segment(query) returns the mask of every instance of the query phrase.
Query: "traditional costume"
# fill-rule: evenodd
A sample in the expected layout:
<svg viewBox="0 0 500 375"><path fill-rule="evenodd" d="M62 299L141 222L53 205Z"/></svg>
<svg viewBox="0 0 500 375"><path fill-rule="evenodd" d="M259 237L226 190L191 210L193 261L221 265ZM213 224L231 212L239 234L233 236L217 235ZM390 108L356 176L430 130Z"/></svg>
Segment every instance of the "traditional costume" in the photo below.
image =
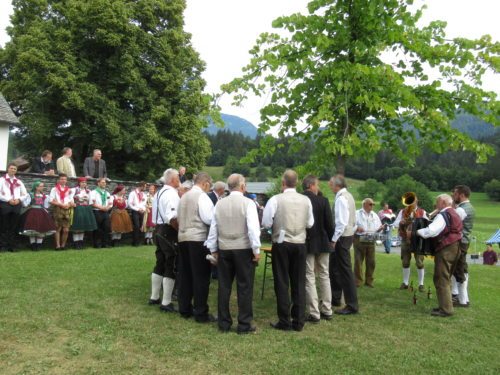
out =
<svg viewBox="0 0 500 375"><path fill-rule="evenodd" d="M130 210L132 214L133 236L133 246L139 246L140 241L139 237L142 230L143 223L146 210L147 198L146 193L142 190L146 183L140 183L138 187L130 192L127 203Z"/></svg>
<svg viewBox="0 0 500 375"><path fill-rule="evenodd" d="M155 229L155 225L153 221L152 213L152 209L154 194L147 193L146 202L146 209L144 214L143 219L141 230L145 234L146 244L153 245L153 233Z"/></svg>
<svg viewBox="0 0 500 375"><path fill-rule="evenodd" d="M129 233L133 231L132 223L128 211L126 210L127 206L127 201L124 195L117 195L126 188L124 185L118 185L113 192L113 206L111 214L111 227L113 246L120 240L123 233Z"/></svg>
<svg viewBox="0 0 500 375"><path fill-rule="evenodd" d="M22 205L22 201L27 198L28 194L23 183L13 175L6 174L6 175L0 178L0 216L1 220L0 233L0 246L5 247L10 251L14 251L15 245L15 238L20 217L20 213ZM9 202L13 200L18 200L17 204L14 205Z"/></svg>
<svg viewBox="0 0 500 375"><path fill-rule="evenodd" d="M89 203L93 208L93 212L95 217L97 228L93 233L93 244L96 249L100 247L104 248L108 246L109 242L109 235L111 230L110 225L110 215L109 211L113 204L113 196L104 189L98 187L94 190L90 192ZM100 237L100 243L97 242Z"/></svg>
<svg viewBox="0 0 500 375"><path fill-rule="evenodd" d="M95 217L92 211L92 208L89 204L90 190L86 188L81 188L78 186L73 189L73 196L76 207L74 208L73 219L71 230L73 233L73 239L76 249L83 249L84 232L88 232L95 231L97 228ZM81 177L77 179L79 186L81 182L87 182L86 178Z"/></svg>

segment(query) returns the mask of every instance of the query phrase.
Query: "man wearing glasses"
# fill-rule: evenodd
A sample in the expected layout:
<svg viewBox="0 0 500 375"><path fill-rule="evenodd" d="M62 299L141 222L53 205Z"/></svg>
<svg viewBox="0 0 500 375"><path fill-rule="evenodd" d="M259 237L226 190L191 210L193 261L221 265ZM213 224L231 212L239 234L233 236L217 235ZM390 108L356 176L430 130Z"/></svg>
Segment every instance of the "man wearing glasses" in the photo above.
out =
<svg viewBox="0 0 500 375"><path fill-rule="evenodd" d="M364 280L364 284L368 287L373 288L373 275L375 268L375 238L374 234L384 228L378 216L373 210L374 203L371 198L365 198L362 203L362 208L356 212L356 223L357 227L354 239L355 264L354 269L356 285L358 287L362 286ZM363 279L362 267L365 260L366 260L365 273L365 278Z"/></svg>

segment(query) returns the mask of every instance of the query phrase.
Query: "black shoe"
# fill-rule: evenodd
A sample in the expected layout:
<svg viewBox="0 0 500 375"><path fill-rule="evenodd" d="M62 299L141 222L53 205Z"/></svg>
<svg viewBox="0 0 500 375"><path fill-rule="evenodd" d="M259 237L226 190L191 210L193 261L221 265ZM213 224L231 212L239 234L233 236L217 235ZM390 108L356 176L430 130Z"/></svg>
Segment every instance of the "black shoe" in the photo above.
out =
<svg viewBox="0 0 500 375"><path fill-rule="evenodd" d="M466 304L462 304L459 302L453 302L453 306L456 307L465 308L469 308L470 305L469 302L465 303Z"/></svg>
<svg viewBox="0 0 500 375"><path fill-rule="evenodd" d="M148 304L149 305L159 305L160 303L160 299L149 299Z"/></svg>
<svg viewBox="0 0 500 375"><path fill-rule="evenodd" d="M211 314L209 314L205 317L195 317L195 321L199 323L212 323L217 322L217 317L216 317Z"/></svg>
<svg viewBox="0 0 500 375"><path fill-rule="evenodd" d="M30 247L32 251L37 251L36 247L36 243L32 243L31 242Z"/></svg>
<svg viewBox="0 0 500 375"><path fill-rule="evenodd" d="M447 313L439 309L436 311L434 310L431 312L431 316L442 317L449 317L453 315L448 313Z"/></svg>
<svg viewBox="0 0 500 375"><path fill-rule="evenodd" d="M284 325L279 322L275 323L270 323L270 326L275 329L285 331L290 331L292 329L290 325Z"/></svg>
<svg viewBox="0 0 500 375"><path fill-rule="evenodd" d="M335 310L334 313L340 315L346 315L357 314L358 312L359 311L350 308L346 306L347 307L345 307L341 309Z"/></svg>
<svg viewBox="0 0 500 375"><path fill-rule="evenodd" d="M332 315L329 315L322 313L321 312L320 317L323 320L329 321L332 320L333 316L332 318Z"/></svg>
<svg viewBox="0 0 500 375"><path fill-rule="evenodd" d="M310 315L306 317L305 321L313 324L317 324L320 323L320 319L313 317L315 316Z"/></svg>
<svg viewBox="0 0 500 375"><path fill-rule="evenodd" d="M256 327L254 326L250 326L249 328L245 329L237 329L237 334L252 334L256 333Z"/></svg>
<svg viewBox="0 0 500 375"><path fill-rule="evenodd" d="M173 312L171 313L177 312L173 303L171 303L167 305L160 305L160 310L163 312Z"/></svg>
<svg viewBox="0 0 500 375"><path fill-rule="evenodd" d="M230 332L230 328L224 328L219 326L218 328L219 332L224 333L228 333ZM239 330L238 333L240 333Z"/></svg>

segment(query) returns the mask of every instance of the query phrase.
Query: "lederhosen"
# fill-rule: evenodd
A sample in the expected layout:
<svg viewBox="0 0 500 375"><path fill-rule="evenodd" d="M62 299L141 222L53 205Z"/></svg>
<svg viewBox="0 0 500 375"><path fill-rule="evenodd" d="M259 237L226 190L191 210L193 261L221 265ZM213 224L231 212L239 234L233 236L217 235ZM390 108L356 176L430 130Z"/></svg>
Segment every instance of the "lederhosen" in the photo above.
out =
<svg viewBox="0 0 500 375"><path fill-rule="evenodd" d="M161 217L163 224L157 224L155 227L154 237L156 246L155 257L156 255L156 264L154 268L153 273L170 278L175 279L176 270L175 268L177 252L178 252L178 232L171 225L166 223L163 217L160 213L159 205L161 196L165 193L166 189L160 194L158 194L157 200L156 223L158 223L158 218Z"/></svg>

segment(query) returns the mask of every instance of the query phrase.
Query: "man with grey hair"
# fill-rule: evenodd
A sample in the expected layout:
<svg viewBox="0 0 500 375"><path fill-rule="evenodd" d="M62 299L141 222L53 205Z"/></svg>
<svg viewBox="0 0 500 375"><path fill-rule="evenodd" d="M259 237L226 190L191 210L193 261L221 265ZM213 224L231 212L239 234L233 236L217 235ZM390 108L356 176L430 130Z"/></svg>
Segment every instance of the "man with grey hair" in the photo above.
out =
<svg viewBox="0 0 500 375"><path fill-rule="evenodd" d="M230 312L230 299L233 281L235 277L237 282L238 316L237 333L242 334L255 332L255 328L251 323L253 319L253 309L252 304L255 267L260 258L260 226L258 218L257 208L253 201L243 195L246 189L244 176L238 174L231 174L226 182L231 193L228 197L218 202L214 211L214 218L211 225L207 242L207 246L217 261L219 270L218 299L218 321L219 329L223 332L229 331L233 322Z"/></svg>
<svg viewBox="0 0 500 375"><path fill-rule="evenodd" d="M214 205L223 197L226 189L226 185L223 181L218 181L214 183L214 185L212 191L208 193L208 195L212 201Z"/></svg>
<svg viewBox="0 0 500 375"><path fill-rule="evenodd" d="M460 217L452 206L453 202L452 197L447 194L441 194L436 199L436 207L439 212L435 217L431 224L426 228L417 230L417 235L426 238L435 238L434 275L433 279L439 306L431 311L431 315L439 317L447 317L453 315L453 306L451 294L451 278L457 264L460 253L459 246L462 235L463 224Z"/></svg>
<svg viewBox="0 0 500 375"><path fill-rule="evenodd" d="M153 272L151 276L152 288L151 296L149 302L150 305L160 304L160 290L163 285L163 297L161 301L160 310L164 312L175 312L175 308L172 302L172 294L175 282L175 275L174 270L177 252L178 252L177 237L178 224L177 222L178 208L180 200L177 190L180 184L178 171L174 169L167 169L163 176L164 186L154 195L151 214L154 225L155 223L156 263Z"/></svg>
<svg viewBox="0 0 500 375"><path fill-rule="evenodd" d="M272 250L273 260L272 265L274 280L274 285L277 301L277 312L279 321L270 325L275 329L288 331L292 329L296 331L302 331L305 321L305 308L306 302L305 279L306 257L307 253L306 246L306 228L312 228L314 220L311 201L305 196L296 192L298 177L296 172L292 170L285 170L282 179L282 193L271 197L264 208L262 224L265 228L272 228ZM291 303L290 305L289 286L291 286Z"/></svg>
<svg viewBox="0 0 500 375"><path fill-rule="evenodd" d="M355 221L356 215L355 201L351 193L347 191L347 185L344 175L337 174L330 179L329 184L331 190L335 193L334 214L335 229L334 234L331 239L331 246L334 251L330 256L330 276L332 292L332 303L340 303L340 296L343 292L345 304L343 308L333 311L337 314L345 315L357 313L359 309L356 288L352 271L350 249L353 242L353 237L356 227Z"/></svg>
<svg viewBox="0 0 500 375"><path fill-rule="evenodd" d="M102 157L102 152L98 149L94 149L92 157L87 157L84 162L83 169L83 174L88 178L107 178L107 173L106 164Z"/></svg>
<svg viewBox="0 0 500 375"><path fill-rule="evenodd" d="M214 205L206 193L210 190L212 182L211 178L206 172L201 172L196 175L192 189L183 195L180 201L178 214L179 228L179 262L178 295L179 311L182 316L186 318L193 316L198 323L215 322L216 318L209 314L208 299L210 279L210 263L206 258L210 253L204 244L207 239L209 227L212 221Z"/></svg>
<svg viewBox="0 0 500 375"><path fill-rule="evenodd" d="M383 226L379 217L373 210L374 202L371 198L365 198L362 203L362 208L356 212L356 224L357 228L354 237L354 248L355 260L354 271L357 288L363 285L363 274L362 270L363 264L366 260L364 282L367 287L373 288L373 276L375 268L375 236L370 236L382 230L384 226Z"/></svg>

